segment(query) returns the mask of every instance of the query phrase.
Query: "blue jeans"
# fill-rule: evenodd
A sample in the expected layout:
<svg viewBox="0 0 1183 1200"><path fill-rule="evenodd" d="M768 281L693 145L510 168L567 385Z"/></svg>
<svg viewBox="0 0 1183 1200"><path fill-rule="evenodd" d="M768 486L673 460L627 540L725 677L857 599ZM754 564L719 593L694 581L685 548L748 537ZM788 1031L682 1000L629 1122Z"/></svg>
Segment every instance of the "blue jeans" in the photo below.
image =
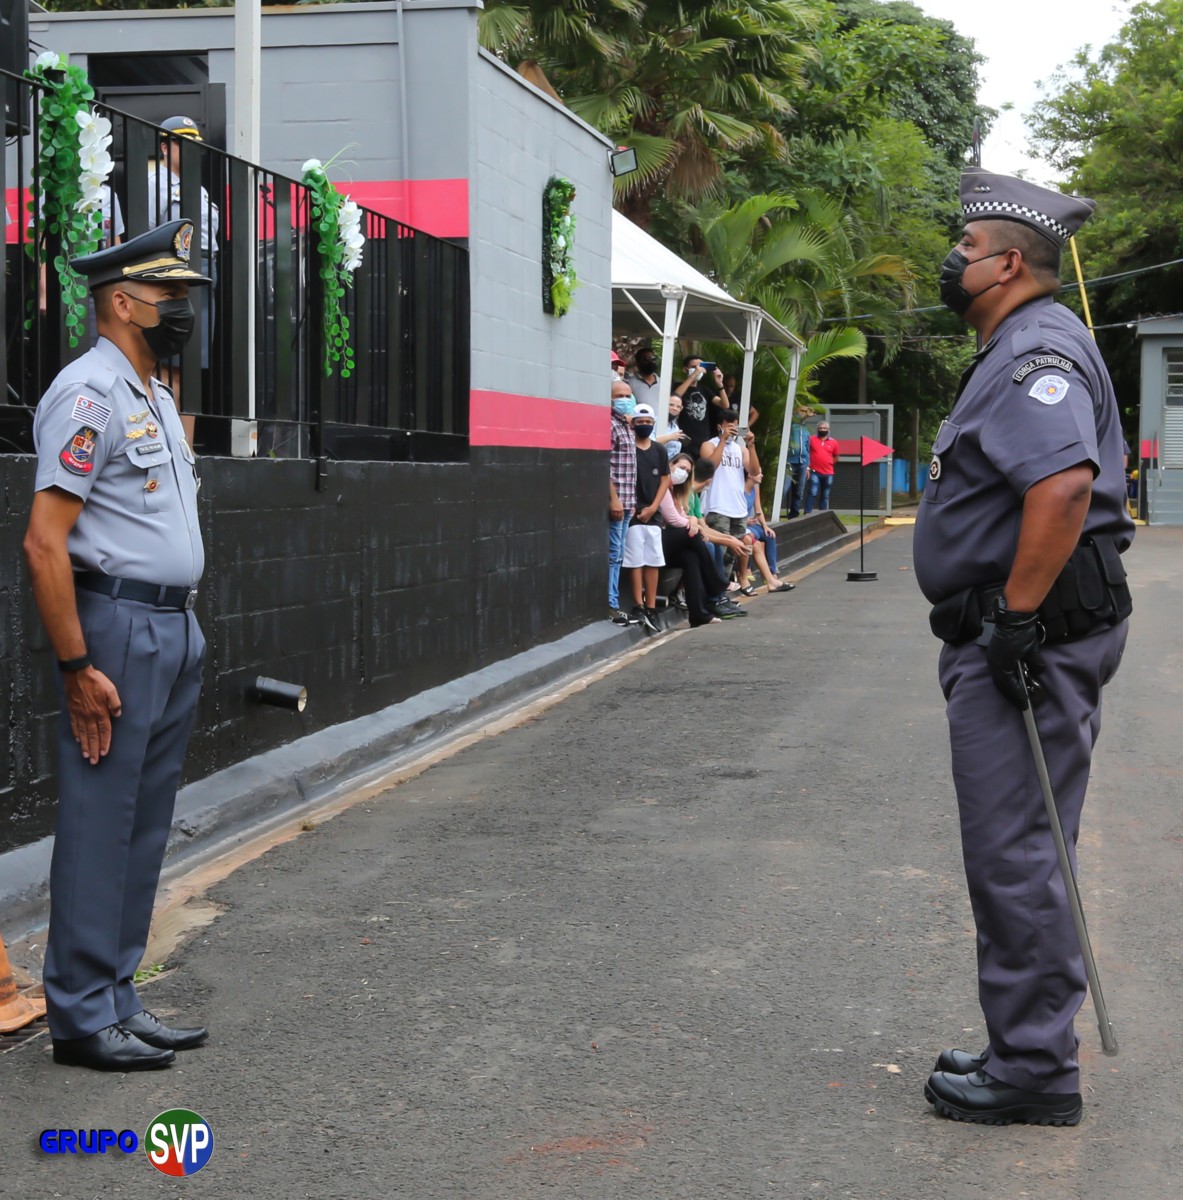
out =
<svg viewBox="0 0 1183 1200"><path fill-rule="evenodd" d="M829 507L829 501L834 475L824 475L814 471L810 477L810 484L806 502L805 513L812 512L816 502L819 511L826 511Z"/></svg>
<svg viewBox="0 0 1183 1200"><path fill-rule="evenodd" d="M801 514L806 486L806 477L807 465L803 463L788 463L787 467L789 478L786 485L782 502L782 507L786 510L789 519L797 517Z"/></svg>
<svg viewBox="0 0 1183 1200"><path fill-rule="evenodd" d="M632 510L625 509L623 518L619 521L609 520L608 558L609 562L608 591L609 607L613 610L619 609L619 582L627 529L632 515Z"/></svg>
<svg viewBox="0 0 1183 1200"><path fill-rule="evenodd" d="M774 575L779 574L776 546L776 540L766 535L761 525L748 525L748 532L755 540L763 543L766 558L769 568Z"/></svg>

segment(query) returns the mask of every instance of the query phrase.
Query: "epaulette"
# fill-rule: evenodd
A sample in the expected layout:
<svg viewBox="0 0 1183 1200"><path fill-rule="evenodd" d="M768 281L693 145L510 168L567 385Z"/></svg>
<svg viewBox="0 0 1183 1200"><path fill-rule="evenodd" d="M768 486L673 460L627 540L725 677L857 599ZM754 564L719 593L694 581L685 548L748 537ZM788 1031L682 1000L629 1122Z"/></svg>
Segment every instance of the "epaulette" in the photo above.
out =
<svg viewBox="0 0 1183 1200"><path fill-rule="evenodd" d="M67 370L60 379L61 385L72 388L79 387L92 390L104 396L110 395L120 377L115 369L96 356L86 355L76 361L74 365L83 369L75 373Z"/></svg>

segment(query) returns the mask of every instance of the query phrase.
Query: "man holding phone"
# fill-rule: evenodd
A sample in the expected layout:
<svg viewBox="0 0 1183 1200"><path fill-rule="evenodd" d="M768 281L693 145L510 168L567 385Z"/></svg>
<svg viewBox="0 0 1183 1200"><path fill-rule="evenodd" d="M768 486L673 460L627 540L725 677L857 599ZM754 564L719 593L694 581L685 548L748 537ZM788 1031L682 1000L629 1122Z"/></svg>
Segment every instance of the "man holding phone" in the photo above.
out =
<svg viewBox="0 0 1183 1200"><path fill-rule="evenodd" d="M684 360L687 373L686 379L673 391L682 398L682 410L678 425L689 436L683 447L695 458L700 455L703 443L716 435L722 410L727 407L722 391L722 374L715 363L705 362L698 355L688 355Z"/></svg>

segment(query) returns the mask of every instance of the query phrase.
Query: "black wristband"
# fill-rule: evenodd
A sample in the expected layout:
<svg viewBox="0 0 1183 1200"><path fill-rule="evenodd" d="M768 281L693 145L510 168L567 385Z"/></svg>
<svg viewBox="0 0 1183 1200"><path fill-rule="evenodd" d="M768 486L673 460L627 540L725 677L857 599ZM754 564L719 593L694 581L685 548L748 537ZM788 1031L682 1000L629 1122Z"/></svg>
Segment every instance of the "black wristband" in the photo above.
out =
<svg viewBox="0 0 1183 1200"><path fill-rule="evenodd" d="M59 660L57 665L59 670L64 673L71 673L79 671L92 665L92 661L88 653L68 660Z"/></svg>

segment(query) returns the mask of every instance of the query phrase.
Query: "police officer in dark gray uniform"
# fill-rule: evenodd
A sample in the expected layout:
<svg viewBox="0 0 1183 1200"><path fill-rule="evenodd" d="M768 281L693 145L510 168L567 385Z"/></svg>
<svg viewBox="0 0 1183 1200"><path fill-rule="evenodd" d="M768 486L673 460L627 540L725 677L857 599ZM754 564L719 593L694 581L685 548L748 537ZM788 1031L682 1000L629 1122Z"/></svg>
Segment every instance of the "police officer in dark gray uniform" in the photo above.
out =
<svg viewBox="0 0 1183 1200"><path fill-rule="evenodd" d="M932 629L943 641L939 679L945 696L967 879L977 932L979 991L989 1042L980 1055L952 1049L942 1052L924 1092L942 1116L985 1123L1077 1124L1082 1113L1074 1018L1085 997L1086 976L1022 712L1029 705L1025 679L1031 679L1036 719L1072 860L1098 730L1102 689L1118 668L1126 638L1130 596L1120 555L1132 541L1133 525L1125 510L1121 431L1115 396L1103 361L1081 320L1052 299L1059 286L1061 248L1094 210L1093 202L1004 176L971 169L961 177L965 232L941 269L941 299L980 332L984 344L963 377L952 411L939 432L915 531L916 580L933 607Z"/></svg>
<svg viewBox="0 0 1183 1200"><path fill-rule="evenodd" d="M170 1029L143 1009L132 980L143 956L181 768L198 701L205 642L192 609L205 558L198 524L196 464L169 391L151 375L156 362L178 352L191 335L195 316L187 292L209 280L189 265L193 223L180 219L125 243L73 261L95 297L99 338L93 349L61 371L37 407L34 429L38 460L36 488L25 546L36 601L56 656L62 701L59 747L59 814L51 870L51 913L44 976L54 1062L120 1071L168 1066L176 1053L204 1041L206 1029Z"/></svg>

